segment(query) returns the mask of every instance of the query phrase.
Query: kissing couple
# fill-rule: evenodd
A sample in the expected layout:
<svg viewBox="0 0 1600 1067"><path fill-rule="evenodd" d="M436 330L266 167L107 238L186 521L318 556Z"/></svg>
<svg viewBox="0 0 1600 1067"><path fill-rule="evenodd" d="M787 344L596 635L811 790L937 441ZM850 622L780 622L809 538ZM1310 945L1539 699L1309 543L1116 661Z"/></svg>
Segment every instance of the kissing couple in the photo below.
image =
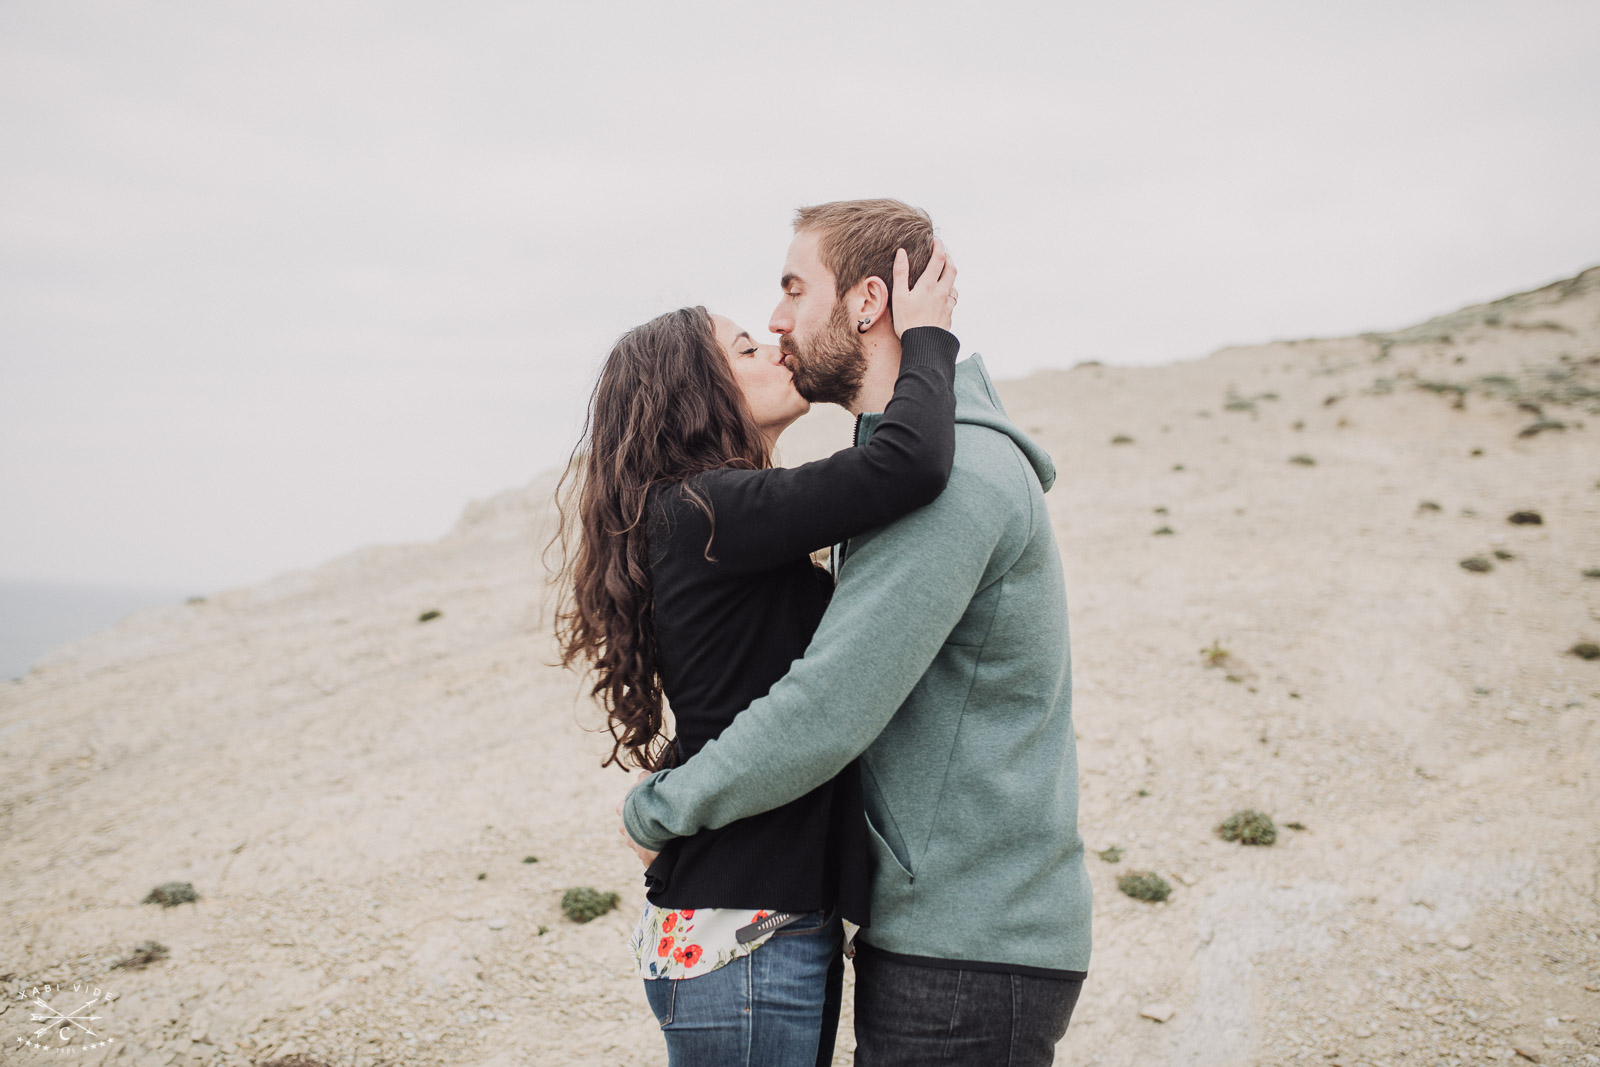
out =
<svg viewBox="0 0 1600 1067"><path fill-rule="evenodd" d="M1056 477L1050 457L1009 420L979 355L957 362L955 266L926 213L893 199L825 203L798 210L765 345L731 320L696 305L664 314L622 335L606 359L562 490L563 599L556 626L564 663L590 671L614 744L606 763L642 769L619 809L624 837L645 862L646 903L632 938L646 999L664 1034L670 1067L809 1067L833 1063L846 957L854 968L855 1063L863 1067L941 1064L1047 1066L1066 1031L1089 964L1091 893L1077 821L1078 786L1064 574L1043 495ZM813 403L834 403L857 415L853 443L826 458L787 469L772 463L779 436Z"/></svg>

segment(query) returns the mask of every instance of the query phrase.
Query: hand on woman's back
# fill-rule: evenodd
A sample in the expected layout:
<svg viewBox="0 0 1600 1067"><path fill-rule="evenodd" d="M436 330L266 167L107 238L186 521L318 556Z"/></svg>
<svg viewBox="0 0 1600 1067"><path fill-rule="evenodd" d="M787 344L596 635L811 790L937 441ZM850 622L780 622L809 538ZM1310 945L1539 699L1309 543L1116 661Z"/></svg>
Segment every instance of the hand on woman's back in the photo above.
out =
<svg viewBox="0 0 1600 1067"><path fill-rule="evenodd" d="M949 331L957 296L954 286L956 271L953 261L946 253L942 240L935 238L931 259L913 289L909 282L909 258L904 248L897 250L894 268L893 310L893 325L897 336L903 336L907 330L920 326L935 326Z"/></svg>

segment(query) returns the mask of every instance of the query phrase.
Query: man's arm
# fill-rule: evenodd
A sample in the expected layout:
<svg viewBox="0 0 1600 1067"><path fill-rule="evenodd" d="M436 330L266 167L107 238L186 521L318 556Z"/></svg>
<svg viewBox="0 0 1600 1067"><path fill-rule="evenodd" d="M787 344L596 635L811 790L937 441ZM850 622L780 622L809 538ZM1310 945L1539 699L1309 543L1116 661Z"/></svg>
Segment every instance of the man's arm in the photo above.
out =
<svg viewBox="0 0 1600 1067"><path fill-rule="evenodd" d="M982 583L1008 529L1026 520L1016 512L1028 502L1015 485L993 486L972 472L958 469L936 502L856 540L841 572L838 587L805 655L776 684L684 765L659 772L637 785L624 800L623 816L628 835L648 849L658 850L674 837L686 836L786 804L832 778L873 742L920 680Z"/></svg>

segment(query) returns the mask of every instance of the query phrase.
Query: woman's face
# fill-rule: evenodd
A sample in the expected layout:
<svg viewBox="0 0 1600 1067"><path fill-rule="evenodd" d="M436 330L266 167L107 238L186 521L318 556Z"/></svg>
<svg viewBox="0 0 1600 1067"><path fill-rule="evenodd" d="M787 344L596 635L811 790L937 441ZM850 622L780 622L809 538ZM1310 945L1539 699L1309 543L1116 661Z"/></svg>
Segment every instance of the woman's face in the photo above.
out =
<svg viewBox="0 0 1600 1067"><path fill-rule="evenodd" d="M772 442L793 422L808 411L810 404L795 390L793 374L784 366L778 346L755 344L746 330L721 315L712 315L716 336L724 351L736 382L759 429Z"/></svg>

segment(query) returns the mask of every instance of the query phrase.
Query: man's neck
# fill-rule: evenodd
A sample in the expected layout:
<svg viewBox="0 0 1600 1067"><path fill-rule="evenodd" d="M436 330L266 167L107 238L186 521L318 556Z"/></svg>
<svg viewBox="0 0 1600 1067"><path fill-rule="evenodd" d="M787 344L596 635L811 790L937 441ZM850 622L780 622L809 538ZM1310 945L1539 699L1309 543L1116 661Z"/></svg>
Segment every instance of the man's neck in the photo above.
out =
<svg viewBox="0 0 1600 1067"><path fill-rule="evenodd" d="M866 371L856 397L847 409L854 415L883 411L892 397L899 374L901 359L901 347L899 339L891 330L884 336L871 336L864 339L866 358Z"/></svg>

